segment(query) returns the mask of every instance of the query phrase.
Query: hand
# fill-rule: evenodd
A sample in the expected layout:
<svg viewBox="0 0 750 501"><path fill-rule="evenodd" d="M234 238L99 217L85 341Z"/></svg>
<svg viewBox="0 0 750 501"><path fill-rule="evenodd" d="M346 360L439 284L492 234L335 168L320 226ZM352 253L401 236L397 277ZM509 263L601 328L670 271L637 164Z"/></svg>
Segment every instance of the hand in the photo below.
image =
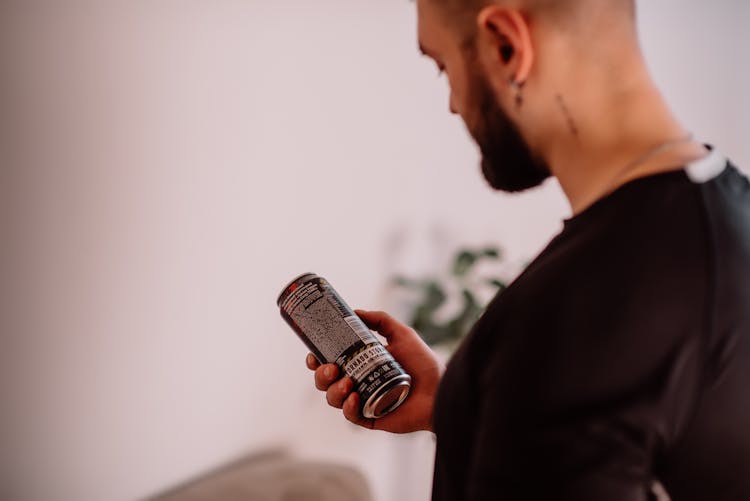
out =
<svg viewBox="0 0 750 501"><path fill-rule="evenodd" d="M432 351L412 328L399 322L386 313L356 310L357 314L369 328L384 336L387 341L386 348L412 378L410 394L404 402L394 411L378 419L367 419L360 414L360 395L353 391L354 383L350 377L339 378L341 372L336 364L321 365L312 354L307 354L307 367L315 371L315 384L318 389L326 392L326 398L329 405L343 410L344 416L350 421L363 427L397 433L405 433L423 430L432 431L433 406L437 389L443 370L442 365Z"/></svg>

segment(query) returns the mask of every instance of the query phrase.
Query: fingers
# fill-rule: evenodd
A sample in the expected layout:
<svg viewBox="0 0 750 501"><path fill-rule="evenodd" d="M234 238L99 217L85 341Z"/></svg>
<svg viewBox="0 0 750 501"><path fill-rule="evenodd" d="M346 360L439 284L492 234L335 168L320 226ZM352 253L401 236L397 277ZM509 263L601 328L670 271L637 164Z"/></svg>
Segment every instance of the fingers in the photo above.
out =
<svg viewBox="0 0 750 501"><path fill-rule="evenodd" d="M339 378L340 372L339 367L335 364L330 364L320 365L312 354L309 354L306 360L308 368L315 371L314 377L315 381L315 385L318 390L326 392L326 400L330 406L341 409L345 400L353 390L354 386L353 380L348 377Z"/></svg>
<svg viewBox="0 0 750 501"><path fill-rule="evenodd" d="M316 357L311 353L308 353L307 357L306 358L306 364L309 369L314 371L315 370L321 365L318 361Z"/></svg>
<svg viewBox="0 0 750 501"><path fill-rule="evenodd" d="M315 385L318 390L325 391L339 378L339 369L337 365L333 364L326 364L318 367L315 371L314 375Z"/></svg>
<svg viewBox="0 0 750 501"><path fill-rule="evenodd" d="M326 399L329 405L336 408L342 408L344 402L353 390L353 383L352 379L348 377L344 377L337 382L329 386L326 392Z"/></svg>
<svg viewBox="0 0 750 501"><path fill-rule="evenodd" d="M342 411L347 420L355 424L366 428L373 429L374 427L374 420L365 418L360 414L360 395L354 392L349 394L349 395L343 403Z"/></svg>
<svg viewBox="0 0 750 501"><path fill-rule="evenodd" d="M409 327L396 320L387 313L380 311L375 311L355 310L355 312L369 328L376 331L390 341L390 338L397 334L399 330L405 329L409 329Z"/></svg>

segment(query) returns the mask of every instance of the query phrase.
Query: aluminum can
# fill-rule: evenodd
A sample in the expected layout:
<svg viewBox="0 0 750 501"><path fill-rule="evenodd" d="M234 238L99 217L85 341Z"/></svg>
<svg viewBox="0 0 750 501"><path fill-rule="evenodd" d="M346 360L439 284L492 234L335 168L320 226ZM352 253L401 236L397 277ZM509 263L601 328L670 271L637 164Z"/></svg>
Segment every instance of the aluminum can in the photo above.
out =
<svg viewBox="0 0 750 501"><path fill-rule="evenodd" d="M407 398L411 385L411 378L391 355L385 347L324 278L312 273L306 273L291 281L283 290L277 301L282 316L306 345L320 363L336 363L345 374L354 380L354 389L360 396L362 415L367 418L379 418L397 408Z"/></svg>

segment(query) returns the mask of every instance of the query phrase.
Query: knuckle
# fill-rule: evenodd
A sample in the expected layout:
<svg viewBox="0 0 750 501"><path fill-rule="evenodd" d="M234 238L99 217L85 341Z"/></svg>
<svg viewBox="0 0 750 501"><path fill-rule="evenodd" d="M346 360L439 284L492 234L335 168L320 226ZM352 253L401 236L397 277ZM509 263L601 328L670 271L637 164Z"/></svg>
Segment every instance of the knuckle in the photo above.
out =
<svg viewBox="0 0 750 501"><path fill-rule="evenodd" d="M315 358L312 354L308 354L306 358L306 364L308 368L312 370L316 370L319 365L319 364Z"/></svg>
<svg viewBox="0 0 750 501"><path fill-rule="evenodd" d="M326 381L330 384L337 379L338 373L338 369L336 365L332 364L327 364L319 368L321 375L322 380Z"/></svg>
<svg viewBox="0 0 750 501"><path fill-rule="evenodd" d="M347 406L343 408L343 413L346 419L351 422L355 424L360 424L359 420L357 415L352 413L351 408Z"/></svg>
<svg viewBox="0 0 750 501"><path fill-rule="evenodd" d="M338 384L337 385L339 393L344 394L348 394L349 392L349 388L350 382L349 378L342 378Z"/></svg>
<svg viewBox="0 0 750 501"><path fill-rule="evenodd" d="M315 379L315 385L317 389L321 391L325 391L327 390L329 385L325 381L317 371L316 370L314 381Z"/></svg>
<svg viewBox="0 0 750 501"><path fill-rule="evenodd" d="M349 419L353 422L359 422L359 415L358 408L354 401L356 399L352 395L348 395L344 403L343 408L344 413L347 417Z"/></svg>
<svg viewBox="0 0 750 501"><path fill-rule="evenodd" d="M329 387L328 391L330 394L332 398L332 400L339 403L339 405L343 403L344 399L342 396L341 388L340 384L334 384Z"/></svg>
<svg viewBox="0 0 750 501"><path fill-rule="evenodd" d="M333 407L340 408L341 408L341 403L340 399L336 396L335 392L333 392L329 389L330 390L326 392L326 400L328 404L329 405Z"/></svg>

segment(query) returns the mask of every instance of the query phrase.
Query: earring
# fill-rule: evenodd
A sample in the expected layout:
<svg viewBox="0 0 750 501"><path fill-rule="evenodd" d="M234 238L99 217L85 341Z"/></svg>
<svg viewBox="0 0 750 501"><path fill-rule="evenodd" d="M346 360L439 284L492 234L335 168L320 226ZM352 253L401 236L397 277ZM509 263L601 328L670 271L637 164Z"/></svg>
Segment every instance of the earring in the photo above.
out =
<svg viewBox="0 0 750 501"><path fill-rule="evenodd" d="M520 109L523 103L523 99L522 90L525 82L519 82L512 78L509 83L511 88L514 93L515 104L517 109Z"/></svg>

